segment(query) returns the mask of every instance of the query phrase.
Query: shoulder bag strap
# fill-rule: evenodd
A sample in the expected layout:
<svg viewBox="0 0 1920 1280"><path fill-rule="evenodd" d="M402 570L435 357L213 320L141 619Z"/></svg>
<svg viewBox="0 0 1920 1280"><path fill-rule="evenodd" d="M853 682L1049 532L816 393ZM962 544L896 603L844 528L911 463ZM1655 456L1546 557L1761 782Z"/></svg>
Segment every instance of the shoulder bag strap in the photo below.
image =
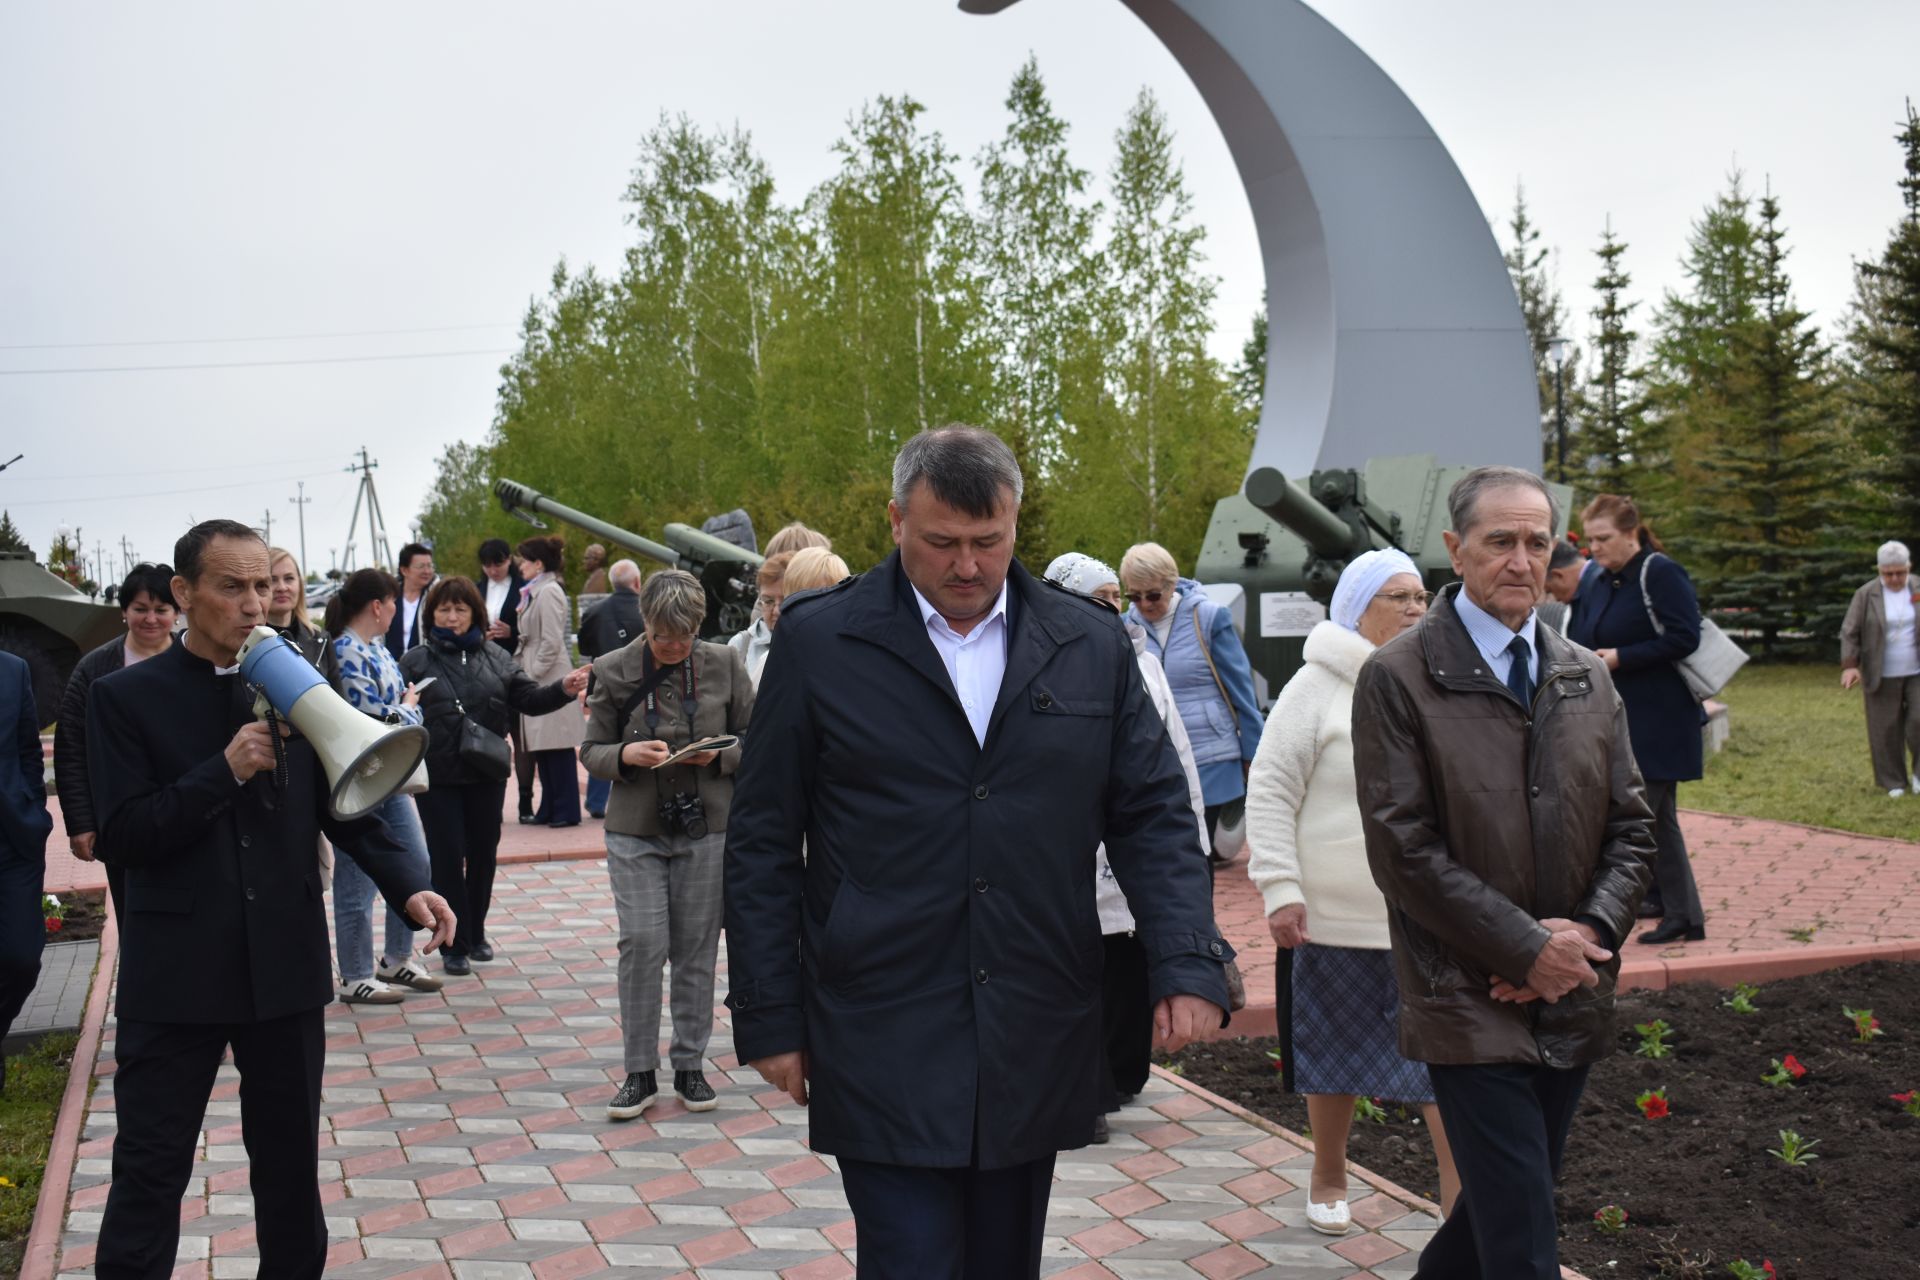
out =
<svg viewBox="0 0 1920 1280"><path fill-rule="evenodd" d="M1227 707L1235 727L1236 737L1240 731L1239 716L1231 697L1226 689L1213 660L1200 622L1201 602L1196 602L1191 616L1197 640L1216 687Z"/></svg>

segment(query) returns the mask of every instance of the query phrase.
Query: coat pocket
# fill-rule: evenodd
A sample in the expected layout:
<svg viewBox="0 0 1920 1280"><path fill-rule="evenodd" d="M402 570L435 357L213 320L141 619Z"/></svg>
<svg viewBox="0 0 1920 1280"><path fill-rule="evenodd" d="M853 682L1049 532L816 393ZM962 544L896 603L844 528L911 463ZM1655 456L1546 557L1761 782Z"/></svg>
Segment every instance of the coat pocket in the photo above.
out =
<svg viewBox="0 0 1920 1280"><path fill-rule="evenodd" d="M1115 705L1111 698L1077 695L1072 692L1060 692L1036 686L1030 693L1029 702L1033 712L1041 715L1064 716L1111 717L1115 711Z"/></svg>
<svg viewBox="0 0 1920 1280"><path fill-rule="evenodd" d="M125 886L128 912L146 912L170 914L189 914L193 911L194 893L192 887L146 884L137 884L130 882Z"/></svg>

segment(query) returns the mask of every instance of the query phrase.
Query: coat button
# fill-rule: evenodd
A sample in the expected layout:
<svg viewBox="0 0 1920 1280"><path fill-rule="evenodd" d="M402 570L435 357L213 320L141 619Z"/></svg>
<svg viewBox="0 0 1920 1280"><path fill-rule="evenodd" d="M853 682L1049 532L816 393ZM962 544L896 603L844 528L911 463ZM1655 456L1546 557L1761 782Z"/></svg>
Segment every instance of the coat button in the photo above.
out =
<svg viewBox="0 0 1920 1280"><path fill-rule="evenodd" d="M738 1010L743 1010L751 1007L752 1003L752 997L747 994L739 994L734 997L734 1007Z"/></svg>
<svg viewBox="0 0 1920 1280"><path fill-rule="evenodd" d="M248 835L241 835L239 843L242 848L250 847L252 838Z"/></svg>
<svg viewBox="0 0 1920 1280"><path fill-rule="evenodd" d="M983 985L987 983L990 978L986 969L981 968L976 970L975 977L976 982Z"/></svg>
<svg viewBox="0 0 1920 1280"><path fill-rule="evenodd" d="M972 794L976 800L984 800L988 798L989 792L988 788L983 784L976 786Z"/></svg>
<svg viewBox="0 0 1920 1280"><path fill-rule="evenodd" d="M1540 787L1536 785L1530 788L1530 795L1537 798L1541 793Z"/></svg>
<svg viewBox="0 0 1920 1280"><path fill-rule="evenodd" d="M1217 957L1223 954L1223 949L1222 944L1217 940L1209 944L1209 950L1211 954Z"/></svg>
<svg viewBox="0 0 1920 1280"><path fill-rule="evenodd" d="M1053 700L1050 694L1043 692L1038 695L1036 702L1036 706L1041 710L1045 710L1050 709L1053 704Z"/></svg>
<svg viewBox="0 0 1920 1280"><path fill-rule="evenodd" d="M245 896L246 900L251 901L255 900L256 896L256 890L252 887L245 888Z"/></svg>
<svg viewBox="0 0 1920 1280"><path fill-rule="evenodd" d="M972 885L977 893L983 893L987 892L989 888L989 884L987 880L983 878L976 878Z"/></svg>

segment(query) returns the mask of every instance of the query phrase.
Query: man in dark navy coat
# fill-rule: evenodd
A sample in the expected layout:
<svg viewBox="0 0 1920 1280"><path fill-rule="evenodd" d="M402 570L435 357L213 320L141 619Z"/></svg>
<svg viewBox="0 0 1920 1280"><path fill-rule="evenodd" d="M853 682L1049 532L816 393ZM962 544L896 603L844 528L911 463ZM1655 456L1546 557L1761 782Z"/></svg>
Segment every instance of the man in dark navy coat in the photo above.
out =
<svg viewBox="0 0 1920 1280"><path fill-rule="evenodd" d="M320 833L349 848L392 905L433 932L428 951L451 938L455 917L377 818L342 823L327 815L328 783L311 743L295 734L276 744L268 726L253 719L253 694L237 673L237 650L264 616L270 593L268 551L256 532L236 521L208 521L191 529L175 547L173 594L188 625L182 640L164 653L97 681L90 696L87 744L101 859L125 872L118 984L113 1171L93 1272L102 1280L158 1279L172 1274L179 1235L179 1204L189 1179L198 1131L222 1056L230 1046L241 1077L241 1119L255 1207L260 1275L278 1280L321 1276L328 1246L317 1181L324 1008L335 995L316 844Z"/></svg>
<svg viewBox="0 0 1920 1280"><path fill-rule="evenodd" d="M856 1223L862 1280L1001 1280L1037 1274L1055 1154L1091 1141L1102 1072L1102 935L1095 908L1095 849L1103 840L1148 952L1157 1043L1171 1050L1224 1022L1226 946L1214 928L1208 867L1192 853L1192 818L1182 769L1140 679L1132 647L1111 610L1038 581L1012 559L1022 479L1012 452L993 434L957 425L917 435L896 458L890 516L898 553L858 579L789 601L759 691L728 824L726 928L736 1052L771 1082L810 1106L812 1148L838 1157Z"/></svg>
<svg viewBox="0 0 1920 1280"><path fill-rule="evenodd" d="M0 652L0 725L8 735L5 757L0 759L0 1042L35 988L45 939L44 916L41 905L45 866L45 846L52 826L46 803L45 768L30 672L26 662L11 653ZM4 1060L0 1058L0 1092L4 1092Z"/></svg>

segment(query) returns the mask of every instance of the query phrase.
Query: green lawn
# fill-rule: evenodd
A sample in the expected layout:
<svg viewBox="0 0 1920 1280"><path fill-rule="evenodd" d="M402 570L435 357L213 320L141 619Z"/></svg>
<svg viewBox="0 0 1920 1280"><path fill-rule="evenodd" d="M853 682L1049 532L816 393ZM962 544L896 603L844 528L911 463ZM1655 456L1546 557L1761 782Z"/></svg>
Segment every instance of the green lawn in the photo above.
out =
<svg viewBox="0 0 1920 1280"><path fill-rule="evenodd" d="M1861 691L1841 691L1837 665L1751 665L1744 669L1721 697L1730 707L1732 739L1720 753L1708 757L1704 780L1681 786L1680 804L1688 807L1831 827L1867 834L1920 840L1920 798L1891 799L1874 785L1866 739Z"/></svg>
<svg viewBox="0 0 1920 1280"><path fill-rule="evenodd" d="M0 1096L0 1277L16 1276L22 1262L57 1112L68 1080L70 1061L78 1037L69 1034L43 1037L28 1053L6 1059L6 1088Z"/></svg>

